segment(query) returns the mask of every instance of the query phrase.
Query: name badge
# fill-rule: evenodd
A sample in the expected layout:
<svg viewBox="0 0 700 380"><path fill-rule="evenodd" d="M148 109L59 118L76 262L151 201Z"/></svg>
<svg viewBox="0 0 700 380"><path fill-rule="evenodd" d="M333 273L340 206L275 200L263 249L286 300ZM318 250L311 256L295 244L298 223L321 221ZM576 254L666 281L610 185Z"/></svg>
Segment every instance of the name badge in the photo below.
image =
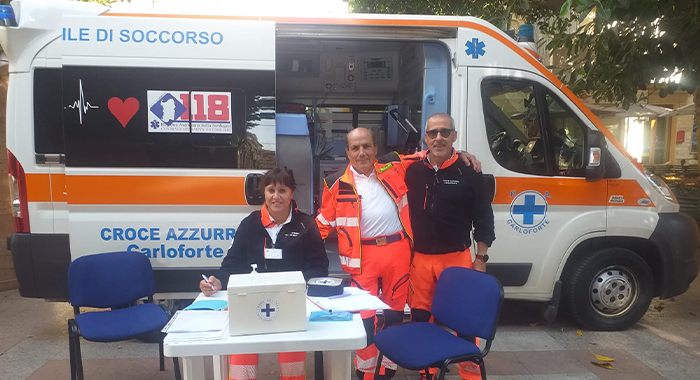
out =
<svg viewBox="0 0 700 380"><path fill-rule="evenodd" d="M271 248L265 248L264 253L265 260L266 259L282 259L282 251L281 249Z"/></svg>

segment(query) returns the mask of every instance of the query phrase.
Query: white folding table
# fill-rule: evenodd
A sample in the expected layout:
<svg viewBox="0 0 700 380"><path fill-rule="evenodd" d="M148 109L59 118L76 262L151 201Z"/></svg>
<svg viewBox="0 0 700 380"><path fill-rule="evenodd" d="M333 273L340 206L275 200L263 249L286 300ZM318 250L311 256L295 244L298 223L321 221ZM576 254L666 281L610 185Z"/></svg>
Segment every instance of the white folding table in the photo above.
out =
<svg viewBox="0 0 700 380"><path fill-rule="evenodd" d="M326 380L350 380L352 371L351 356L353 350L364 348L366 344L366 335L360 314L353 314L353 321L309 322L307 331L284 333L264 334L230 337L227 330L222 339L209 341L175 342L164 341L164 355L170 357L179 357L183 359L183 380L204 380L204 356L214 356L214 375L216 380L226 380L228 369L227 355L234 354L324 351L324 374Z"/></svg>

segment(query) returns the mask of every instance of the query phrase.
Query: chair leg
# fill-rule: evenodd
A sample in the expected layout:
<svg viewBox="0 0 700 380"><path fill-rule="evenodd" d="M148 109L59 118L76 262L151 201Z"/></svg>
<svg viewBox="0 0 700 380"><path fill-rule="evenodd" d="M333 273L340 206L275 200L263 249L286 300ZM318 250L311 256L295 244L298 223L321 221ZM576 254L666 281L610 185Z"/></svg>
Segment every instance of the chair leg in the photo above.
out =
<svg viewBox="0 0 700 380"><path fill-rule="evenodd" d="M70 367L70 376L71 380L77 380L77 367L75 362L76 360L75 355L74 340L72 328L72 320L68 320L68 335Z"/></svg>
<svg viewBox="0 0 700 380"><path fill-rule="evenodd" d="M479 361L479 366L482 380L487 380L485 367L485 362L484 358L481 358Z"/></svg>
<svg viewBox="0 0 700 380"><path fill-rule="evenodd" d="M76 355L76 376L77 380L84 380L84 379L81 350L80 347L80 337L76 330L74 334L74 348ZM77 330L77 325L76 328Z"/></svg>
<svg viewBox="0 0 700 380"><path fill-rule="evenodd" d="M159 345L159 361L160 371L164 371L165 369L165 362L163 350L163 342L162 340L158 343Z"/></svg>
<svg viewBox="0 0 700 380"><path fill-rule="evenodd" d="M374 379L378 379L380 374L381 368L382 363L384 355L383 354L381 351L379 351L377 359L377 365L375 369L375 372Z"/></svg>
<svg viewBox="0 0 700 380"><path fill-rule="evenodd" d="M444 380L444 378L446 374L448 371L449 361L446 361L439 369L437 380Z"/></svg>
<svg viewBox="0 0 700 380"><path fill-rule="evenodd" d="M173 361L175 378L177 380L182 380L182 377L179 364L179 361L177 357L173 357Z"/></svg>

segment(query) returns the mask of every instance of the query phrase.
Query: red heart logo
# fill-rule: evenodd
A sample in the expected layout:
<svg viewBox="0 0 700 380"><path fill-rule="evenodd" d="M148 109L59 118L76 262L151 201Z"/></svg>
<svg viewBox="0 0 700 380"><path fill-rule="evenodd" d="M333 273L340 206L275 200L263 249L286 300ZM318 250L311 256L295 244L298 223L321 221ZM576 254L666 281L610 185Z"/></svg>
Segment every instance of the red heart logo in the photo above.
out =
<svg viewBox="0 0 700 380"><path fill-rule="evenodd" d="M138 100L136 98L130 97L123 101L117 97L112 97L108 102L108 108L121 124L125 128L126 126L138 110L140 105Z"/></svg>

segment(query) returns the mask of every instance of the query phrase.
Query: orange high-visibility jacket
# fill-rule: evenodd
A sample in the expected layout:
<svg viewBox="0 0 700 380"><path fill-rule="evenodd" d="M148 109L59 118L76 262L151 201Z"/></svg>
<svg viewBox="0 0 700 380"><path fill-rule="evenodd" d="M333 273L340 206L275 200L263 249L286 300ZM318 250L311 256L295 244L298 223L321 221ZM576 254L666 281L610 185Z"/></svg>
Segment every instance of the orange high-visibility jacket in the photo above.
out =
<svg viewBox="0 0 700 380"><path fill-rule="evenodd" d="M339 172L325 178L321 209L316 219L322 238L326 238L333 229L337 230L340 260L343 270L351 274L361 274L361 235L360 230L361 210L353 174L349 164L344 172ZM407 188L405 182L405 168L412 163L420 159L420 153L403 157L396 153L390 153L375 160L374 166L379 180L396 204L399 217L405 232L412 241L413 236L410 222L407 198Z"/></svg>

